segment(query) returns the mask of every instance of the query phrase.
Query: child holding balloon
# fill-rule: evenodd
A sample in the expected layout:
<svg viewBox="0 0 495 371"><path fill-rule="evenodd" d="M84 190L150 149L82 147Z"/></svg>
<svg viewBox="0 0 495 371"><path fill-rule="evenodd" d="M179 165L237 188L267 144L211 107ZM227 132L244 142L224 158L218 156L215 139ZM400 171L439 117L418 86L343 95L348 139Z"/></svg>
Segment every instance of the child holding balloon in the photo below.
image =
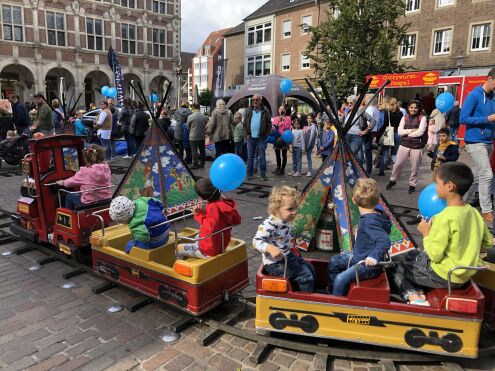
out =
<svg viewBox="0 0 495 371"><path fill-rule="evenodd" d="M447 205L443 210L428 221L422 220L418 227L423 236L424 251L413 250L398 257L402 260L397 262L388 270L393 283L401 295L412 305L430 306L422 290L418 287L439 288L448 288L448 273L451 268L458 266L478 266L480 262L480 250L492 247L492 236L479 212L471 206L463 202L463 197L470 187L474 179L471 169L465 164L458 162L448 162L440 166L437 172L436 183L436 195L425 202L421 201L419 207L424 213L435 207L439 200L445 200ZM477 271L459 269L452 272L451 277L451 288L461 288Z"/></svg>
<svg viewBox="0 0 495 371"><path fill-rule="evenodd" d="M288 173L289 177L290 176L298 177L302 175L302 152L305 147L304 135L304 131L301 127L301 121L297 116L293 122L294 128L292 131L293 136L292 145L293 167L293 172Z"/></svg>
<svg viewBox="0 0 495 371"><path fill-rule="evenodd" d="M231 229L218 233L221 230L241 223L241 217L237 210L235 201L231 199L223 198L219 189L215 187L209 178L205 177L198 180L195 185L196 193L206 202L206 206L203 204L198 205L193 208L194 218L200 225L199 234L199 240L192 243L179 244L177 247L177 259L183 259L189 257L203 258L204 259L221 254L229 244L231 239Z"/></svg>

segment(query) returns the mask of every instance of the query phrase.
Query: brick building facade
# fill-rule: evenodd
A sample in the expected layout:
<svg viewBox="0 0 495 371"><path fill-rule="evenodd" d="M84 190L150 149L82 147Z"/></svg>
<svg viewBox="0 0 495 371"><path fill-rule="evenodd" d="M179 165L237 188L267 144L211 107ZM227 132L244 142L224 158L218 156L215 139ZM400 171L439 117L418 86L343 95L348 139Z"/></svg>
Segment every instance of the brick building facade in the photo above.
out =
<svg viewBox="0 0 495 371"><path fill-rule="evenodd" d="M485 74L491 67L495 66L495 52L493 46L493 38L495 14L495 2L491 0L407 0L404 22L409 23L408 34L408 43L398 48L397 57L401 63L415 70L441 70L444 74L459 73L465 75L478 75Z"/></svg>
<svg viewBox="0 0 495 371"><path fill-rule="evenodd" d="M6 0L1 3L0 54L0 76L1 92L4 97L16 92L25 100L32 100L32 94L43 90L50 98L53 91L59 92L63 84L67 96L83 94L80 105L87 105L102 98L99 92L102 85L114 85L114 77L107 60L107 52L110 46L116 51L123 72L126 85L126 96L132 95L128 85L129 81L141 82L146 93L153 91L161 93L168 82L175 82L180 52L180 0Z"/></svg>

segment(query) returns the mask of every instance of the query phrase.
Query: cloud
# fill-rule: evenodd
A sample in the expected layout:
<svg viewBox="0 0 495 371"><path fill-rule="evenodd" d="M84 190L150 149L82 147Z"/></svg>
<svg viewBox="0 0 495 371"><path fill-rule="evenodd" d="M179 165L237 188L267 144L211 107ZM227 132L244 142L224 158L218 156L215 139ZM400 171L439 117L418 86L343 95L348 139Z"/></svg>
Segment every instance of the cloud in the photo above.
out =
<svg viewBox="0 0 495 371"><path fill-rule="evenodd" d="M229 0L225 1L213 0L186 0L181 3L182 11L182 39L182 51L191 52L196 52L210 33L217 30L236 26L247 16L253 12L266 2L266 0Z"/></svg>

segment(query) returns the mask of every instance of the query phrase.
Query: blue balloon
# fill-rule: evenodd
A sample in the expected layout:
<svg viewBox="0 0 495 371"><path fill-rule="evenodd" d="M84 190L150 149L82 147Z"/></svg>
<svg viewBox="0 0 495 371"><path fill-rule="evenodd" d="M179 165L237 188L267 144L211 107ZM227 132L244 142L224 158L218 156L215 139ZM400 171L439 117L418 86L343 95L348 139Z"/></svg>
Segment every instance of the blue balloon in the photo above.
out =
<svg viewBox="0 0 495 371"><path fill-rule="evenodd" d="M445 113L449 111L453 108L455 102L455 98L452 94L448 92L444 92L437 97L435 103L436 107L441 113Z"/></svg>
<svg viewBox="0 0 495 371"><path fill-rule="evenodd" d="M156 103L158 101L158 97L157 94L153 93L150 96L150 100L152 103Z"/></svg>
<svg viewBox="0 0 495 371"><path fill-rule="evenodd" d="M108 96L109 90L110 88L109 87L105 85L105 87L104 85L101 89L101 94L106 97Z"/></svg>
<svg viewBox="0 0 495 371"><path fill-rule="evenodd" d="M114 98L117 96L117 91L115 87L110 87L108 93L108 97L113 99Z"/></svg>
<svg viewBox="0 0 495 371"><path fill-rule="evenodd" d="M225 192L234 190L242 184L246 175L246 169L244 161L238 156L234 154L224 154L217 158L213 163L210 169L210 178L214 186L220 190Z"/></svg>
<svg viewBox="0 0 495 371"><path fill-rule="evenodd" d="M285 95L291 91L293 83L292 80L288 79L283 79L280 84L280 88L281 92Z"/></svg>
<svg viewBox="0 0 495 371"><path fill-rule="evenodd" d="M446 201L438 197L436 190L436 185L437 184L433 183L424 188L419 197L418 202L418 207L421 215L425 217L430 218L444 210L447 205Z"/></svg>
<svg viewBox="0 0 495 371"><path fill-rule="evenodd" d="M292 142L294 138L294 134L290 130L286 130L282 135L281 137L283 142L284 142L287 144L293 143Z"/></svg>

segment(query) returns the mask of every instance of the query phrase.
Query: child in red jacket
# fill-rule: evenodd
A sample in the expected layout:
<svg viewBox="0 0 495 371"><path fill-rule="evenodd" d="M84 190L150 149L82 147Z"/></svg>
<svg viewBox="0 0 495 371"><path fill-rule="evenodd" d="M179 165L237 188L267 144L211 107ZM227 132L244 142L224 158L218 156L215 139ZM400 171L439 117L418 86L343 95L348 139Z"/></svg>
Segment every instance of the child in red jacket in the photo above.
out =
<svg viewBox="0 0 495 371"><path fill-rule="evenodd" d="M235 201L231 199L222 198L220 191L214 186L209 178L202 178L196 182L195 188L198 195L207 202L206 206L203 210L203 205L196 206L193 210L194 214L194 218L200 225L199 236L199 240L193 243L178 244L177 249L177 259L183 259L189 257L203 258L205 259L222 253L230 242L231 236L231 229L212 235L212 234L230 226L241 224L241 217L237 211ZM223 247L222 244L222 234L223 236Z"/></svg>

